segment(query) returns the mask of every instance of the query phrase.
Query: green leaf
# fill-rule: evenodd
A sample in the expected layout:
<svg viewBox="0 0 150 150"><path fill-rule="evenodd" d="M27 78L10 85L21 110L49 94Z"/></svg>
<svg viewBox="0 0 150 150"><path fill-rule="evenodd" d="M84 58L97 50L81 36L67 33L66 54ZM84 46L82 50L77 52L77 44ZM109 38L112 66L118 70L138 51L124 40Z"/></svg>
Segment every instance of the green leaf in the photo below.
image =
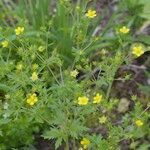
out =
<svg viewBox="0 0 150 150"><path fill-rule="evenodd" d="M56 140L55 145L56 150L62 143L62 139L63 141L62 137L60 137Z"/></svg>
<svg viewBox="0 0 150 150"><path fill-rule="evenodd" d="M111 148L108 146L110 146L108 142L105 140L100 140L98 147L99 149L104 150Z"/></svg>
<svg viewBox="0 0 150 150"><path fill-rule="evenodd" d="M79 121L75 120L73 120L69 128L70 132L70 134L72 137L77 139L83 132L88 130L88 128L82 125Z"/></svg>
<svg viewBox="0 0 150 150"><path fill-rule="evenodd" d="M148 150L150 148L150 144L147 144L145 143L141 145L136 149L139 150Z"/></svg>
<svg viewBox="0 0 150 150"><path fill-rule="evenodd" d="M150 90L149 86L140 85L139 83L139 88L144 94L149 95L150 95Z"/></svg>
<svg viewBox="0 0 150 150"><path fill-rule="evenodd" d="M150 36L146 35L142 35L138 36L137 40L138 38L138 42L139 41L144 43L150 45Z"/></svg>
<svg viewBox="0 0 150 150"><path fill-rule="evenodd" d="M0 83L0 89L1 91L5 91L5 92L9 90L10 89L7 85L3 84Z"/></svg>
<svg viewBox="0 0 150 150"><path fill-rule="evenodd" d="M150 6L150 1L148 0L140 0L140 4L141 2L144 6L144 9L142 15L141 16L149 20L150 20L150 8L149 10Z"/></svg>
<svg viewBox="0 0 150 150"><path fill-rule="evenodd" d="M1 130L0 132L0 136L3 136L3 134Z"/></svg>
<svg viewBox="0 0 150 150"><path fill-rule="evenodd" d="M63 139L63 134L62 133L59 129L55 128L50 129L52 130L45 131L45 133L43 135L44 139L56 139L55 146L56 149L61 145L64 138Z"/></svg>
<svg viewBox="0 0 150 150"><path fill-rule="evenodd" d="M50 129L52 130L45 131L45 133L43 135L44 139L54 139L59 137L60 135L60 131L58 129L54 128Z"/></svg>

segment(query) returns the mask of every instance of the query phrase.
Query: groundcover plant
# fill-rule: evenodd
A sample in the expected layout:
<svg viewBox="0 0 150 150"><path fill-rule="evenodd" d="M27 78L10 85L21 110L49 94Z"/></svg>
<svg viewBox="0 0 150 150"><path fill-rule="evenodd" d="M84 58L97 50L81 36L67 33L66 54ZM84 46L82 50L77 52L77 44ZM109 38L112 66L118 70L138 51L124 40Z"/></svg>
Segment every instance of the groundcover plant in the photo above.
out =
<svg viewBox="0 0 150 150"><path fill-rule="evenodd" d="M0 0L0 106L0 150L92 150L148 150L150 147L149 109L150 91L150 37L148 36L150 29L150 16L147 8L150 4L150 0Z"/></svg>

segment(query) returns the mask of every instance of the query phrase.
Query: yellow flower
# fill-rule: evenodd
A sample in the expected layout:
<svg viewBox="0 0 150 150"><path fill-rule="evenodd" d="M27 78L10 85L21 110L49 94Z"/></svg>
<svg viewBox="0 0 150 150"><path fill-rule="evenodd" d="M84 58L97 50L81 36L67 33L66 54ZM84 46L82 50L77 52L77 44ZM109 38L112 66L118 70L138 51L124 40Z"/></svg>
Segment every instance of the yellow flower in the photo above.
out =
<svg viewBox="0 0 150 150"><path fill-rule="evenodd" d="M135 123L138 127L143 126L143 122L140 120L136 120Z"/></svg>
<svg viewBox="0 0 150 150"><path fill-rule="evenodd" d="M88 10L88 11L85 15L89 18L93 18L97 16L96 11L94 10L90 10L92 9Z"/></svg>
<svg viewBox="0 0 150 150"><path fill-rule="evenodd" d="M18 63L16 66L17 71L18 70L22 70L23 66L21 63Z"/></svg>
<svg viewBox="0 0 150 150"><path fill-rule="evenodd" d="M144 52L143 48L141 47L143 46L134 46L132 50L132 54L136 56L137 57L141 56Z"/></svg>
<svg viewBox="0 0 150 150"><path fill-rule="evenodd" d="M82 96L84 97L78 97L78 104L81 105L87 105L87 104L89 100L86 96Z"/></svg>
<svg viewBox="0 0 150 150"><path fill-rule="evenodd" d="M75 78L79 73L76 69L70 72L70 76Z"/></svg>
<svg viewBox="0 0 150 150"><path fill-rule="evenodd" d="M97 103L100 103L102 100L102 94L101 96L98 92L95 97L94 95L94 97L93 100L94 98L93 103L99 104Z"/></svg>
<svg viewBox="0 0 150 150"><path fill-rule="evenodd" d="M103 124L107 121L107 117L105 116L103 116L99 118L99 123Z"/></svg>
<svg viewBox="0 0 150 150"><path fill-rule="evenodd" d="M7 48L9 46L9 42L5 40L6 41L4 41L1 43L3 48Z"/></svg>
<svg viewBox="0 0 150 150"><path fill-rule="evenodd" d="M19 35L23 33L24 31L24 27L17 27L15 30L16 35Z"/></svg>
<svg viewBox="0 0 150 150"><path fill-rule="evenodd" d="M33 106L38 100L37 96L34 92L31 96L31 94L28 95L27 102L30 106Z"/></svg>
<svg viewBox="0 0 150 150"><path fill-rule="evenodd" d="M125 34L126 34L131 30L125 26L124 26L118 30L120 31L118 32Z"/></svg>
<svg viewBox="0 0 150 150"><path fill-rule="evenodd" d="M33 72L31 77L32 81L36 81L38 78L38 76L36 72Z"/></svg>
<svg viewBox="0 0 150 150"><path fill-rule="evenodd" d="M89 146L90 142L89 139L85 138L83 138L80 143L83 147L85 149Z"/></svg>

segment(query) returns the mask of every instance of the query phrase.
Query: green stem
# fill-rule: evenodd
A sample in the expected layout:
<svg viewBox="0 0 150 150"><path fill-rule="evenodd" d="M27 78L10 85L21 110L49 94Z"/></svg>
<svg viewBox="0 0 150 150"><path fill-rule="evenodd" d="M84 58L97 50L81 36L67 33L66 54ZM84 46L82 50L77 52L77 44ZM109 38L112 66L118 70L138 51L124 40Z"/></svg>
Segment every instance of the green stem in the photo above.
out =
<svg viewBox="0 0 150 150"><path fill-rule="evenodd" d="M73 150L76 150L75 138L73 138Z"/></svg>
<svg viewBox="0 0 150 150"><path fill-rule="evenodd" d="M66 145L65 150L69 150L69 145L68 136L66 140Z"/></svg>
<svg viewBox="0 0 150 150"><path fill-rule="evenodd" d="M114 82L109 83L109 84L106 95L106 99L108 100L110 95L112 84Z"/></svg>

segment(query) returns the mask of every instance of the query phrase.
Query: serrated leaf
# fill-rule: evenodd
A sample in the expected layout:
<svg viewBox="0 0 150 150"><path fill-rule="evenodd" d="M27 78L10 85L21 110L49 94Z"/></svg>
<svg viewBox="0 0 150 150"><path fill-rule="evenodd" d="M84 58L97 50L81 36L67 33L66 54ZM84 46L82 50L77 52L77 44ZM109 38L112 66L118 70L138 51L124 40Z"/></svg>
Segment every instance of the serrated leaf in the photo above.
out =
<svg viewBox="0 0 150 150"><path fill-rule="evenodd" d="M146 35L139 35L138 38L139 41L144 43L150 45L150 36Z"/></svg>
<svg viewBox="0 0 150 150"><path fill-rule="evenodd" d="M61 145L63 140L63 135L61 131L60 133L60 130L56 128L52 128L51 130L45 131L45 133L43 135L44 139L50 139L48 140L52 139L56 139L55 146L56 149Z"/></svg>
<svg viewBox="0 0 150 150"><path fill-rule="evenodd" d="M141 15L143 17L149 20L150 20L150 8L149 10L150 6L150 1L148 0L140 0L140 4L141 2L144 6L144 9Z"/></svg>
<svg viewBox="0 0 150 150"><path fill-rule="evenodd" d="M55 146L56 150L62 143L62 140L64 140L60 137L56 140Z"/></svg>
<svg viewBox="0 0 150 150"><path fill-rule="evenodd" d="M2 84L0 83L0 90L7 92L9 90L11 89L7 86L8 85Z"/></svg>
<svg viewBox="0 0 150 150"><path fill-rule="evenodd" d="M82 125L79 121L75 120L73 121L72 122L69 129L70 131L71 138L72 137L77 139L83 132L88 130L88 128Z"/></svg>
<svg viewBox="0 0 150 150"><path fill-rule="evenodd" d="M52 130L45 131L45 133L43 135L44 139L54 139L60 137L60 131L58 129L54 128L50 129Z"/></svg>

